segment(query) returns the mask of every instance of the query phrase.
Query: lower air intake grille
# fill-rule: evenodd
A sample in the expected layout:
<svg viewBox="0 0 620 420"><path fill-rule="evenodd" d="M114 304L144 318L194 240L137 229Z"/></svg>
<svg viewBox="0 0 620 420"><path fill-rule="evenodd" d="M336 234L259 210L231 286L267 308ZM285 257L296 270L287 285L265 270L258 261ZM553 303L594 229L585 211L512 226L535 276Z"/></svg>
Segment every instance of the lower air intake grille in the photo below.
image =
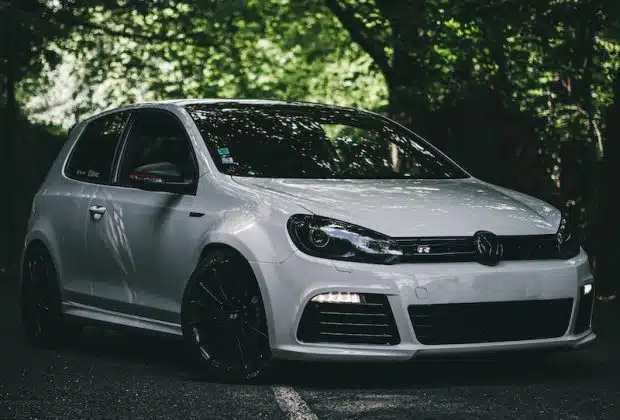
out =
<svg viewBox="0 0 620 420"><path fill-rule="evenodd" d="M356 344L389 345L396 345L401 341L388 300L385 295L371 294L364 294L362 303L341 303L309 302L303 312L297 333L297 337L299 341L311 343L333 343Z"/></svg>
<svg viewBox="0 0 620 420"><path fill-rule="evenodd" d="M567 331L572 311L573 299L565 299L501 302L424 305L412 305L407 308L417 340L422 344L429 345L483 343L543 339L563 336Z"/></svg>

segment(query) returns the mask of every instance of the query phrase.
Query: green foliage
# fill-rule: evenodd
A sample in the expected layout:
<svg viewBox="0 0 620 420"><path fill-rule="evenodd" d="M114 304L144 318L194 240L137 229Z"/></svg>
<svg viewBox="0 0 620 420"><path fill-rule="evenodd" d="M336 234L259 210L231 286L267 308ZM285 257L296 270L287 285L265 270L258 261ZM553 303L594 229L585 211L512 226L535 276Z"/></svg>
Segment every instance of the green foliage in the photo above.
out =
<svg viewBox="0 0 620 420"><path fill-rule="evenodd" d="M80 1L72 9L75 29L67 39L57 45L65 54L65 75L70 70L77 84L72 88L82 92L75 101L80 112L67 111L66 126L83 115L86 107L91 112L129 102L180 97L216 97L267 98L321 101L376 109L386 105L387 91L383 78L367 55L351 41L336 19L320 1L293 2L279 0L275 1L211 1L189 2L107 1L103 3ZM40 101L30 105L36 112L54 100Z"/></svg>
<svg viewBox="0 0 620 420"><path fill-rule="evenodd" d="M478 177L560 203L569 202L579 206L583 226L592 223L597 196L613 196L617 189L613 172L620 163L617 120L620 97L620 4L615 0L156 0L0 0L0 80L0 94L12 105L14 78L18 78L18 99L30 119L44 122L33 135L21 120L13 124L20 135L0 136L0 144L12 137L19 139L17 158L7 157L2 167L37 168L37 178L20 188L22 200L14 214L27 214L30 198L62 138L41 133L60 133L79 120L98 111L130 102L181 97L229 97L309 100L361 107L385 113L424 135ZM598 192L599 161L605 159L605 191ZM11 118L0 118L6 134L16 113L11 105ZM617 212L607 210L604 226ZM47 142L56 146L44 152Z"/></svg>
<svg viewBox="0 0 620 420"><path fill-rule="evenodd" d="M606 124L605 111L615 101L610 86L620 70L620 8L616 2L560 0L406 0L195 0L88 0L40 1L30 0L23 5L24 22L19 28L29 46L22 48L24 74L20 91L24 101L51 86L40 73L57 82L74 81L62 89L72 92L65 101L38 95L38 102L29 101L30 114L56 120L64 114L65 126L89 113L128 102L179 97L223 97L301 99L356 106L384 112L428 136L476 173L487 170L490 180L547 195L560 188L566 199L587 201L591 174L604 151ZM518 184L529 177L515 177L513 172L532 171L536 166L537 188ZM62 72L52 72L59 56L63 58ZM36 36L28 33L28 27L40 28Z"/></svg>

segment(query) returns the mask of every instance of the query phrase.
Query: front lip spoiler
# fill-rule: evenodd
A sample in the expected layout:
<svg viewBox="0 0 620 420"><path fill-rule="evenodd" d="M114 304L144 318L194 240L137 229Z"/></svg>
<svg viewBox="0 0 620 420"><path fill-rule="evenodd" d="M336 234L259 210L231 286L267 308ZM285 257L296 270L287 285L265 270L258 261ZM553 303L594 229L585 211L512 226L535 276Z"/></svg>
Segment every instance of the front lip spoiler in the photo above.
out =
<svg viewBox="0 0 620 420"><path fill-rule="evenodd" d="M525 343L521 344L514 342L505 345L482 347L446 348L432 349L434 348L423 349L416 351L410 360L421 358L450 358L483 356L490 356L509 353L524 353L548 350L549 351L570 351L580 348L593 342L597 336L592 330L581 337L570 341L534 343Z"/></svg>
<svg viewBox="0 0 620 420"><path fill-rule="evenodd" d="M576 342L570 347L575 348L581 347L585 345L591 344L597 337L597 336L595 332L591 330L587 335Z"/></svg>

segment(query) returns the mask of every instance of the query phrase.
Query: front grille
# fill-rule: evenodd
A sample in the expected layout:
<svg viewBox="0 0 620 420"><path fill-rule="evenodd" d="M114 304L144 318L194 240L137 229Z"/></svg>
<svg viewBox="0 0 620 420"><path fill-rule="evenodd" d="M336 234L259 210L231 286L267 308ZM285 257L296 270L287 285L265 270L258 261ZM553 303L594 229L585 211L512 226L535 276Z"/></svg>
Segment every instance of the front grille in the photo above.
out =
<svg viewBox="0 0 620 420"><path fill-rule="evenodd" d="M580 334L586 331L591 328L591 321L593 309L594 299L594 288L586 295L583 294L583 286L581 292L574 331L575 334Z"/></svg>
<svg viewBox="0 0 620 420"><path fill-rule="evenodd" d="M364 294L364 303L331 303L309 302L303 312L297 333L298 340L302 342L315 343L373 344L378 345L396 345L401 341L388 300L385 295L371 294Z"/></svg>
<svg viewBox="0 0 620 420"><path fill-rule="evenodd" d="M396 241L403 251L404 256L401 261L406 262L459 262L476 261L476 256L472 237L429 237L427 238L398 238ZM428 253L421 252L423 247L428 247Z"/></svg>
<svg viewBox="0 0 620 420"><path fill-rule="evenodd" d="M530 235L526 236L500 236L499 238L503 246L504 251L503 260L534 260L557 259L562 258L559 252L555 235Z"/></svg>
<svg viewBox="0 0 620 420"><path fill-rule="evenodd" d="M407 263L456 262L473 262L477 260L474 244L473 237L423 237L419 238L399 238L395 239L403 251L404 256L400 262ZM497 236L504 249L502 260L511 261L562 259L558 250L555 235L517 235L515 236Z"/></svg>
<svg viewBox="0 0 620 420"><path fill-rule="evenodd" d="M566 299L499 302L422 305L412 305L407 308L417 340L422 344L429 345L484 343L541 339L560 337L566 333L572 312L573 299Z"/></svg>

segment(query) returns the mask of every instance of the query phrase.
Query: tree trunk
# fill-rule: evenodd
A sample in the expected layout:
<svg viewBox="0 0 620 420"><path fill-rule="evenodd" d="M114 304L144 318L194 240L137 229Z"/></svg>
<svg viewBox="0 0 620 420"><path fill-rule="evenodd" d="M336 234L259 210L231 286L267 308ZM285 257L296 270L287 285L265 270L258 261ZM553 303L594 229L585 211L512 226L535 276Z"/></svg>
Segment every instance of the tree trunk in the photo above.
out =
<svg viewBox="0 0 620 420"><path fill-rule="evenodd" d="M388 113L391 118L403 125L413 130L420 135L425 135L425 130L423 126L425 119L425 106L417 97L419 94L409 85L409 81L394 78L391 82L388 82L389 97L388 108Z"/></svg>
<svg viewBox="0 0 620 420"><path fill-rule="evenodd" d="M14 225L14 207L16 194L12 181L15 174L14 169L14 148L15 128L17 121L17 106L15 93L17 57L14 43L15 39L15 31L14 4L11 0L4 12L5 21L3 26L5 30L4 38L6 42L5 81L4 85L5 101L5 119L2 149L3 185L2 193L6 200L3 205L4 215L4 247L0 260L5 267L14 261L16 244Z"/></svg>
<svg viewBox="0 0 620 420"><path fill-rule="evenodd" d="M618 191L617 186L618 168L620 168L620 116L620 74L616 74L613 88L614 96L614 102L608 109L606 114L607 132L605 143L603 166L599 186L599 208L596 233L592 241L592 251L596 257L596 269L598 294L605 295L616 292L620 292L620 269L616 260L616 241L620 234L620 221L617 216L620 212L620 203L616 196Z"/></svg>

